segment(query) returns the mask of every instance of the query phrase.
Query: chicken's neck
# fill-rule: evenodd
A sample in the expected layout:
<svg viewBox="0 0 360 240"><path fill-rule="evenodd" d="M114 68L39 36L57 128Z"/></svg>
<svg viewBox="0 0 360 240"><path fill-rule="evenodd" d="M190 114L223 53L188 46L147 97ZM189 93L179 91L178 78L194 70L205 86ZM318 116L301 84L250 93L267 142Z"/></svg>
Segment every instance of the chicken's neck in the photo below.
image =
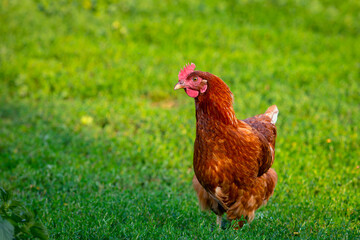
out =
<svg viewBox="0 0 360 240"><path fill-rule="evenodd" d="M233 125L237 124L237 119L233 107L233 99L232 94L228 86L219 78L209 73L204 73L208 82L208 88L206 92L195 99L196 110L196 114L197 122L200 123L202 122L206 124L213 123L217 121L227 124Z"/></svg>

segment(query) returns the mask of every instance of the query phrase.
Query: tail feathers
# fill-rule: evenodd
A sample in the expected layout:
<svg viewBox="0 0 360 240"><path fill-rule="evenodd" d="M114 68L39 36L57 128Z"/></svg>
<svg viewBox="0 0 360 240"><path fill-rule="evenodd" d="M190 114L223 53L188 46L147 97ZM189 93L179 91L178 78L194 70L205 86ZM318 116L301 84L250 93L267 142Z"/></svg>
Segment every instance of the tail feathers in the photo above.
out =
<svg viewBox="0 0 360 240"><path fill-rule="evenodd" d="M265 113L265 115L269 116L271 119L271 123L274 124L276 123L277 119L277 118L279 111L276 105L273 105L269 107Z"/></svg>

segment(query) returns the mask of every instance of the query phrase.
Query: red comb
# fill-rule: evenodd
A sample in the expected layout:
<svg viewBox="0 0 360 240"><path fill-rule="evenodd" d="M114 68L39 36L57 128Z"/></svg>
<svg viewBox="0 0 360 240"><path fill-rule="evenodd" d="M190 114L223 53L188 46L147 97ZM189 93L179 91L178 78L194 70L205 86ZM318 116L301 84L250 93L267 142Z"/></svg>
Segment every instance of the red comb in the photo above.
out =
<svg viewBox="0 0 360 240"><path fill-rule="evenodd" d="M195 67L196 67L194 63L191 63L189 66L188 64L179 72L178 76L179 80L183 79L183 80L187 78L187 77L190 73L194 72Z"/></svg>

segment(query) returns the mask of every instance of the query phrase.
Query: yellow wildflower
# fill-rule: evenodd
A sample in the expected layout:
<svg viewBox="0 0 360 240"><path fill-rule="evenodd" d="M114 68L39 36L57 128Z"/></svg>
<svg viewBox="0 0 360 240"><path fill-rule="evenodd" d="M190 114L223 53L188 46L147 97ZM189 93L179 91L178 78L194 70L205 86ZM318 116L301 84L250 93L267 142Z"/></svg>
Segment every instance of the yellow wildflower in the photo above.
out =
<svg viewBox="0 0 360 240"><path fill-rule="evenodd" d="M92 4L90 0L83 0L83 7L86 9L91 9L92 8Z"/></svg>
<svg viewBox="0 0 360 240"><path fill-rule="evenodd" d="M120 22L116 20L116 22L115 20L112 24L112 28L115 29L119 29L120 25Z"/></svg>
<svg viewBox="0 0 360 240"><path fill-rule="evenodd" d="M86 116L82 116L80 120L80 122L84 125L91 125L93 122L93 118L90 116L84 115Z"/></svg>

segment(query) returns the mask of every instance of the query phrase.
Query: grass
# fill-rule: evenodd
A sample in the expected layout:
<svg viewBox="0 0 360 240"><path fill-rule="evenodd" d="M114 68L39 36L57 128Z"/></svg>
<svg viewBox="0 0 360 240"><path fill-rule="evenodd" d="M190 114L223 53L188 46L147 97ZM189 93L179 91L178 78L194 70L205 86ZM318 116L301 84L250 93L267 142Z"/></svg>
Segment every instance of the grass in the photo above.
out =
<svg viewBox="0 0 360 240"><path fill-rule="evenodd" d="M232 239L355 239L360 237L360 145L359 127L360 113L360 5L358 1L303 0L245 1L140 1L94 1L0 0L0 184L12 190L15 199L25 202L47 228L52 239ZM173 91L178 71L186 62L194 62L199 70L208 71L220 76L230 87L235 97L235 108L238 118L245 118L262 112L273 103L279 107L277 150L274 166L279 176L278 184L268 205L258 210L251 228L219 230L215 227L215 215L200 211L191 185L193 142L195 135L194 103L185 93Z"/></svg>

